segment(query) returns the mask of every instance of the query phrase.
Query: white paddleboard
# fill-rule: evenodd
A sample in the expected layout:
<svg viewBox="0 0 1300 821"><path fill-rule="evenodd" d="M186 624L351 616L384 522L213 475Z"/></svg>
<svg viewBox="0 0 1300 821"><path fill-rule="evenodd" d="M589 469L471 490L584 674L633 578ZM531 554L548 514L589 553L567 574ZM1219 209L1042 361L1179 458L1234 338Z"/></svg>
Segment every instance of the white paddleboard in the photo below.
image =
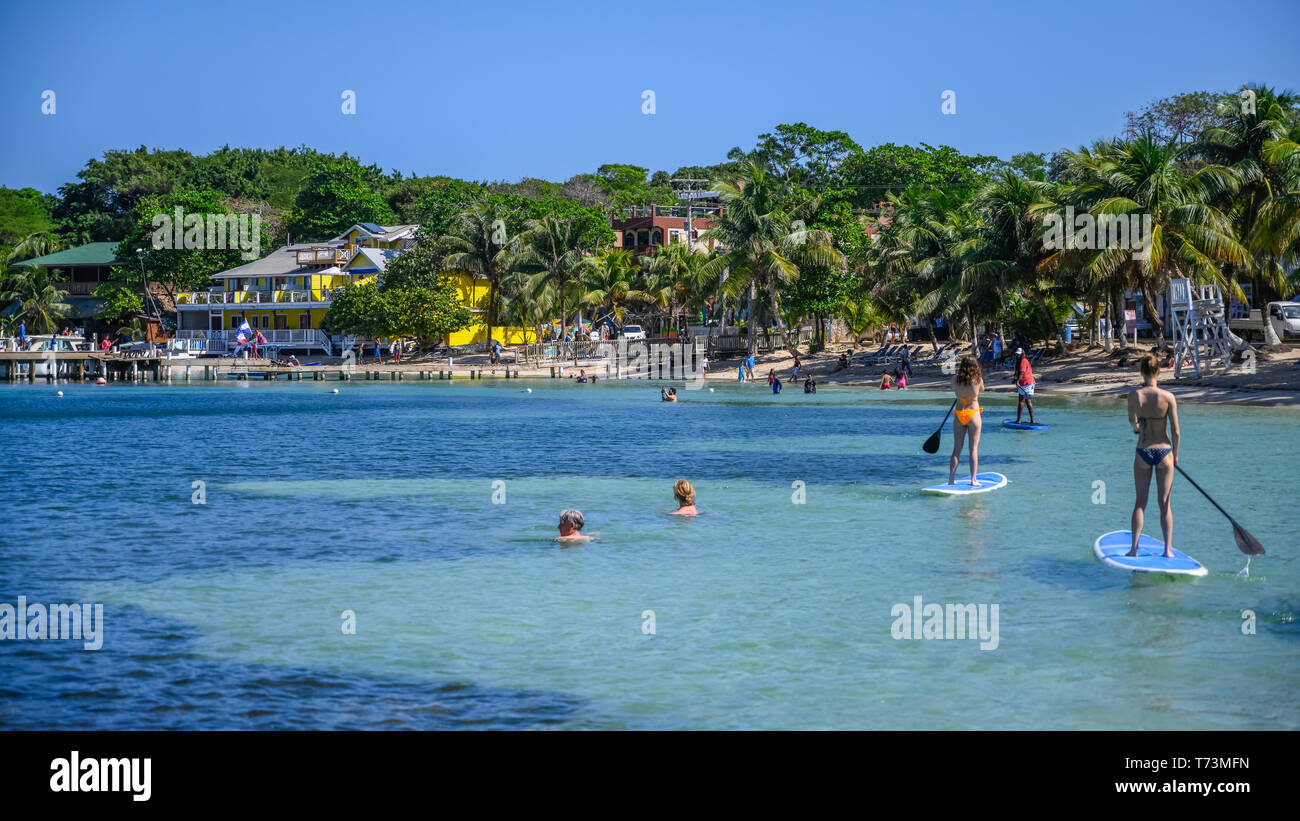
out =
<svg viewBox="0 0 1300 821"><path fill-rule="evenodd" d="M1143 534L1139 538L1137 558L1126 556L1132 545L1132 533L1128 530L1108 532L1099 537L1094 544L1094 554L1103 563L1114 568L1133 572L1158 573L1199 577L1207 574L1207 569L1196 560L1176 549L1172 559L1164 559L1164 544L1162 540Z"/></svg>
<svg viewBox="0 0 1300 821"><path fill-rule="evenodd" d="M982 472L976 475L979 482L979 487L972 487L970 476L959 477L954 484L942 484L929 486L922 489L922 494L939 495L970 495L983 493L998 489L1006 485L1008 481L1004 475L994 472Z"/></svg>

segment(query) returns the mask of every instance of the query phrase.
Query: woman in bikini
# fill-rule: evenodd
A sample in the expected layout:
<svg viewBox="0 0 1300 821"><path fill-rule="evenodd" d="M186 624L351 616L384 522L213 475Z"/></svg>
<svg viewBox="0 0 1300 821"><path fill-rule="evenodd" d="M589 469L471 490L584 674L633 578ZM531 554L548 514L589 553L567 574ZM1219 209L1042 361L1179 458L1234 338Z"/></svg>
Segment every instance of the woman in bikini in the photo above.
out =
<svg viewBox="0 0 1300 821"><path fill-rule="evenodd" d="M1161 526L1165 544L1164 558L1173 558L1172 533L1171 489L1178 458L1180 435L1176 401L1171 393L1156 386L1160 368L1156 355L1149 353L1140 358L1139 363L1144 385L1128 395L1128 420L1138 437L1134 466L1136 499L1131 521L1133 541L1129 556L1138 556L1137 544L1144 524L1144 513L1153 472L1156 479Z"/></svg>
<svg viewBox="0 0 1300 821"><path fill-rule="evenodd" d="M982 427L981 417L982 411L978 401L978 395L984 386L981 369L975 357L967 356L960 359L953 383L953 389L957 399L953 425L954 448L950 461L949 485L954 484L964 438L969 436L969 451L972 489L980 486L976 478L978 471L978 444Z"/></svg>

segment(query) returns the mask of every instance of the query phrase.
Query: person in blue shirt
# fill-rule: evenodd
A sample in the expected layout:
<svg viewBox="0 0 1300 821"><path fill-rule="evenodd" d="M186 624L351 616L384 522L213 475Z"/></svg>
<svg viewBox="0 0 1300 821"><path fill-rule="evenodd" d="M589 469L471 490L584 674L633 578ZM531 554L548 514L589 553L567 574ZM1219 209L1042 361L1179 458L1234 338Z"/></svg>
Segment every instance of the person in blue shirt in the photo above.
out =
<svg viewBox="0 0 1300 821"><path fill-rule="evenodd" d="M746 356L745 362L746 370L749 381L753 381L753 370L755 362L755 358L752 356Z"/></svg>
<svg viewBox="0 0 1300 821"><path fill-rule="evenodd" d="M26 333L25 321L20 321L18 328L18 345L20 350L26 350L28 346L27 334Z"/></svg>
<svg viewBox="0 0 1300 821"><path fill-rule="evenodd" d="M773 378L772 385L772 390L774 394L779 394L782 389L782 384L778 376Z"/></svg>

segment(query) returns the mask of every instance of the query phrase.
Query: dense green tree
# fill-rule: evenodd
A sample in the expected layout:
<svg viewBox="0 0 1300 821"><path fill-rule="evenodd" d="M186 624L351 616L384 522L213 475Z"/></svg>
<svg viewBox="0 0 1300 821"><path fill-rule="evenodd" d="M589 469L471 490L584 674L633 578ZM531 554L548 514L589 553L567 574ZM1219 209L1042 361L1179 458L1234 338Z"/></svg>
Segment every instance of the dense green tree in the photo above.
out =
<svg viewBox="0 0 1300 821"><path fill-rule="evenodd" d="M394 224L394 214L388 204L374 189L371 182L375 169L361 166L359 162L345 156L338 160L319 163L314 167L297 199L295 214L290 223L290 230L295 241L322 242L337 236L354 224L361 222L370 222L378 224Z"/></svg>

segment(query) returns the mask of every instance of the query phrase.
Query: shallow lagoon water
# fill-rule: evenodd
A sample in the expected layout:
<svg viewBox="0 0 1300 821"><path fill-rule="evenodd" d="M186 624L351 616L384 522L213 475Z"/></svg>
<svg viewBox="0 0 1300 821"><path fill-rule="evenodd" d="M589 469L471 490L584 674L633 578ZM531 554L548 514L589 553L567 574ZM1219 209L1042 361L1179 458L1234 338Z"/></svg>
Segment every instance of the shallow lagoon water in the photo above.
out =
<svg viewBox="0 0 1300 821"><path fill-rule="evenodd" d="M1300 643L1293 411L1184 405L1183 466L1270 549L1244 577L1228 523L1182 480L1175 485L1176 543L1211 570L1196 582L1137 578L1102 567L1089 550L1097 534L1128 527L1133 444L1119 399L1039 399L1048 433L1001 430L1011 398L987 395L981 469L1007 474L1008 487L967 500L920 496L919 489L945 477L950 430L935 457L919 448L950 404L941 394L827 386L817 396L725 381L663 405L656 383L480 382L476 383L275 383L144 386L21 386L0 387L0 428L7 451L1 470L0 601L103 602L107 627L103 649L91 653L72 641L0 641L0 728L661 728L1074 729L1297 728ZM998 604L998 648L981 651L978 640L894 640L892 606L923 602ZM563 550L551 542L559 509L579 507L598 542ZM671 516L673 479L692 479L704 514L691 521ZM340 630L342 611L356 612L356 635ZM1256 613L1256 634L1242 634L1242 610ZM193 481L205 482L206 504L192 504ZM1153 503L1146 532L1159 533Z"/></svg>

